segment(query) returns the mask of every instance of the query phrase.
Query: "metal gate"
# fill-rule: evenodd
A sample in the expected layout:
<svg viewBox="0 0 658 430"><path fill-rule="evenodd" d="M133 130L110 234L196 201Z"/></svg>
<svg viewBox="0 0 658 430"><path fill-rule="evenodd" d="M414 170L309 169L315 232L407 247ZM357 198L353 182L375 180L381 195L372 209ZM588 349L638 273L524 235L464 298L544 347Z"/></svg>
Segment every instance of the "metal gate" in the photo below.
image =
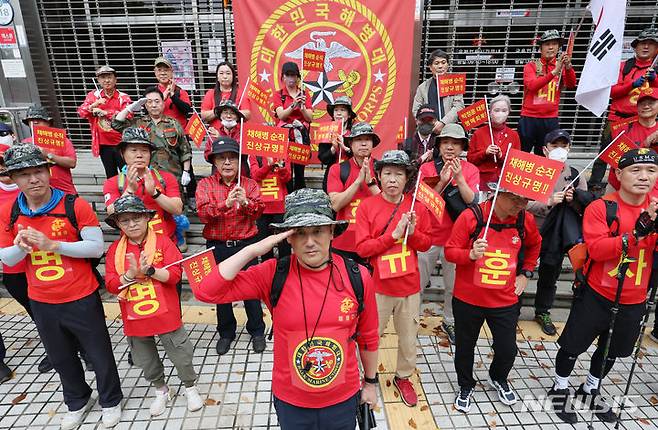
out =
<svg viewBox="0 0 658 430"><path fill-rule="evenodd" d="M222 56L235 64L234 32L231 7L223 1L203 0L65 0L35 0L45 42L46 58L40 59L47 66L37 77L40 93L54 92L57 105L49 108L59 110L63 125L78 148L89 146L88 124L77 117L76 109L82 102L87 92L94 89L94 68L107 62L119 71L119 88L135 97L155 81L152 62L161 52L163 44L181 42L189 44L192 69L190 78L195 88L191 93L194 105L198 108L204 93L214 85L214 64ZM443 48L451 55L453 71L467 73L466 103L499 91L509 94L513 100L512 125L516 123L521 106L523 65L537 54L532 42L547 28L557 28L566 34L578 21L585 11L587 0L424 0L421 64L417 66L421 80L427 76L426 54L436 48ZM562 96L561 119L562 126L572 131L578 145L597 145L602 122L574 102L574 91L566 91ZM630 42L640 29L656 22L658 7L657 0L629 0L625 41L627 54L631 53ZM575 43L574 63L577 73L581 72L591 32L591 21L588 17ZM48 73L48 79L40 77Z"/></svg>

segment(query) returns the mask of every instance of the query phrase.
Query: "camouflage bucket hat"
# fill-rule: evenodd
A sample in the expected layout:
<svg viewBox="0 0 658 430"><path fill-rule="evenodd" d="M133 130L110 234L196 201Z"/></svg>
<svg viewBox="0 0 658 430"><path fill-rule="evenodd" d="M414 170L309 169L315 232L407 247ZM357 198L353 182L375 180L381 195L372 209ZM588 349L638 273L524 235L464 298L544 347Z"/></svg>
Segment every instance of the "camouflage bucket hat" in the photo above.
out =
<svg viewBox="0 0 658 430"><path fill-rule="evenodd" d="M351 143L352 139L361 136L365 136L370 135L373 140L373 148L379 144L381 140L377 134L376 134L372 125L366 122L361 122L356 124L352 126L351 132L349 136L345 137L346 143Z"/></svg>
<svg viewBox="0 0 658 430"><path fill-rule="evenodd" d="M389 165L402 167L406 168L408 173L412 172L416 170L413 166L410 159L408 154L402 150L389 150L383 154L382 158L374 163L374 169L379 172L384 166Z"/></svg>
<svg viewBox="0 0 658 430"><path fill-rule="evenodd" d="M658 43L658 29L651 27L642 30L635 39L631 43L631 45L634 49L638 43L643 41L650 40Z"/></svg>
<svg viewBox="0 0 658 430"><path fill-rule="evenodd" d="M157 149L155 145L151 141L149 138L149 134L144 129L137 127L127 127L123 132L121 140L118 146L119 151L122 151L125 146L129 144L137 144L149 146L153 150Z"/></svg>
<svg viewBox="0 0 658 430"><path fill-rule="evenodd" d="M30 106L27 111L25 117L22 122L27 126L29 126L29 120L44 120L50 122L53 120L46 108L42 106Z"/></svg>
<svg viewBox="0 0 658 430"><path fill-rule="evenodd" d="M292 193L286 196L284 220L282 223L273 223L268 226L272 229L282 231L297 228L330 225L335 225L334 237L338 236L347 229L348 222L344 220L335 220L333 211L329 197L324 191L317 189L303 188Z"/></svg>
<svg viewBox="0 0 658 430"><path fill-rule="evenodd" d="M216 109L216 112L220 115L223 110L228 109L232 111L236 114L238 118L238 123L240 119L244 119L244 116L240 111L238 107L234 102L229 99L220 102Z"/></svg>
<svg viewBox="0 0 658 430"><path fill-rule="evenodd" d="M146 208L143 201L138 197L134 195L125 195L116 200L113 205L115 211L105 219L106 223L113 228L118 229L117 219L119 215L127 213L144 214L148 214L150 219L155 215L156 211Z"/></svg>
<svg viewBox="0 0 658 430"><path fill-rule="evenodd" d="M335 100L333 104L327 104L327 111L332 118L334 118L334 110L336 106L346 106L349 111L349 115L350 119L354 119L357 116L352 107L352 102L349 96L340 96Z"/></svg>
<svg viewBox="0 0 658 430"><path fill-rule="evenodd" d="M551 30L546 30L541 36L539 40L540 45L546 42L556 40L561 44L562 44L566 41L565 40L560 34L558 30L554 29L549 29Z"/></svg>
<svg viewBox="0 0 658 430"><path fill-rule="evenodd" d="M6 170L0 173L3 176L8 176L12 172L28 168L49 165L50 163L44 156L39 148L33 144L29 143L25 144L20 144L10 147L4 154L4 159Z"/></svg>

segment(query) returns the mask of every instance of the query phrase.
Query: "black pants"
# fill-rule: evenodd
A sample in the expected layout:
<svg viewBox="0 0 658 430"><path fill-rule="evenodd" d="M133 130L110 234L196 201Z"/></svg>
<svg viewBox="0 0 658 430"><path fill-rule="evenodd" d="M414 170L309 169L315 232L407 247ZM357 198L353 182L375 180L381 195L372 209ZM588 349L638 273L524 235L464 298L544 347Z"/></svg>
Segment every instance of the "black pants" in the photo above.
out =
<svg viewBox="0 0 658 430"><path fill-rule="evenodd" d="M185 187L187 196L187 200L188 202L190 198L195 198L196 191L197 187L197 181L194 173L193 166L194 165L190 164L190 170L189 172L190 176L190 180L189 184Z"/></svg>
<svg viewBox="0 0 658 430"><path fill-rule="evenodd" d="M231 303L216 305L217 315L217 330L221 338L234 339L236 336L237 324ZM246 327L251 336L264 336L265 326L261 304L260 300L244 300L244 304L247 317L247 322ZM257 236L244 241L237 246L231 247L227 247L225 242L221 241L207 240L207 248L215 246L213 253L217 264L235 254L249 244L253 243L257 240ZM244 269L257 263L256 258L245 265Z"/></svg>
<svg viewBox="0 0 658 430"><path fill-rule="evenodd" d="M456 346L455 351L455 368L460 388L473 388L476 384L473 374L474 352L481 328L485 320L492 333L494 357L489 370L490 378L496 381L506 381L517 354L516 335L516 328L520 311L520 304L497 308L487 308L471 305L453 297L453 311L455 319Z"/></svg>
<svg viewBox="0 0 658 430"><path fill-rule="evenodd" d="M544 139L547 133L560 127L558 118L540 118L521 116L518 123L518 131L521 142L522 150L526 152L530 152L534 151L535 154L543 156Z"/></svg>
<svg viewBox="0 0 658 430"><path fill-rule="evenodd" d="M3 274L2 282L9 293L20 305L24 307L29 316L34 320L33 314L28 296L28 287L26 275L22 273Z"/></svg>
<svg viewBox="0 0 658 430"><path fill-rule="evenodd" d="M356 417L360 399L359 391L355 395L344 401L333 405L322 408L305 408L296 406L274 397L274 404L276 411L279 424L282 430L354 430L356 425Z"/></svg>
<svg viewBox="0 0 658 430"><path fill-rule="evenodd" d="M257 225L259 232L259 240L260 240L274 234L269 227L269 223L279 223L283 222L283 214L263 214L257 221ZM279 258L291 255L291 248L289 244L285 239L276 245L278 252L278 258ZM272 249L268 253L264 254L261 258L262 261L272 258L274 258L274 253Z"/></svg>
<svg viewBox="0 0 658 430"><path fill-rule="evenodd" d="M116 146L100 145L100 157L105 170L105 174L107 179L117 175L125 163L118 150Z"/></svg>
<svg viewBox="0 0 658 430"><path fill-rule="evenodd" d="M291 163L292 175L292 179L288 182L287 187L288 193L306 187L305 178L305 165L301 164Z"/></svg>
<svg viewBox="0 0 658 430"><path fill-rule="evenodd" d="M538 270L538 275L537 288L534 306L536 315L547 313L549 313L553 305L557 287L557 281L561 271L563 256L559 259L559 265L550 265L540 260L540 264Z"/></svg>
<svg viewBox="0 0 658 430"><path fill-rule="evenodd" d="M92 390L86 381L81 362L77 357L78 343L84 348L88 360L92 363L96 377L100 405L105 408L113 407L119 404L123 397L116 365L108 332L105 322L103 309L99 294L97 291L81 299L61 304L50 304L30 300L39 334L50 361L60 377L65 404L73 411L83 408L91 395Z"/></svg>
<svg viewBox="0 0 658 430"><path fill-rule="evenodd" d="M588 185L590 188L594 185L601 184L603 181L607 168L607 164L598 157L592 165L592 170ZM600 152L610 143L612 138L611 135L610 122L607 121L602 134L599 151Z"/></svg>

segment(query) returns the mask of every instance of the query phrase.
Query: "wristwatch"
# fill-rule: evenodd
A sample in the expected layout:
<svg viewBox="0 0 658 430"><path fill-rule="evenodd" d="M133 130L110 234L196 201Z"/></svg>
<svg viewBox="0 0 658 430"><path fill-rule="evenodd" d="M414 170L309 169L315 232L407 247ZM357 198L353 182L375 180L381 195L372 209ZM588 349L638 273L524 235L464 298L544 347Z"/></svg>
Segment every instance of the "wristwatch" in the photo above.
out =
<svg viewBox="0 0 658 430"><path fill-rule="evenodd" d="M149 277L153 276L156 270L153 266L148 266L150 267L146 270L145 275Z"/></svg>
<svg viewBox="0 0 658 430"><path fill-rule="evenodd" d="M534 276L534 272L530 270L524 270L520 273L528 279L532 279Z"/></svg>
<svg viewBox="0 0 658 430"><path fill-rule="evenodd" d="M156 199L162 194L160 190L158 189L157 188L155 192L152 196L153 199Z"/></svg>
<svg viewBox="0 0 658 430"><path fill-rule="evenodd" d="M47 157L48 159L48 160L52 161L54 158L54 154L52 153L48 153Z"/></svg>
<svg viewBox="0 0 658 430"><path fill-rule="evenodd" d="M378 373L376 373L374 378L369 378L364 375L364 382L371 384L377 384L379 381L378 377Z"/></svg>
<svg viewBox="0 0 658 430"><path fill-rule="evenodd" d="M367 184L368 187L372 187L371 186L377 185L377 182L375 178L372 178Z"/></svg>

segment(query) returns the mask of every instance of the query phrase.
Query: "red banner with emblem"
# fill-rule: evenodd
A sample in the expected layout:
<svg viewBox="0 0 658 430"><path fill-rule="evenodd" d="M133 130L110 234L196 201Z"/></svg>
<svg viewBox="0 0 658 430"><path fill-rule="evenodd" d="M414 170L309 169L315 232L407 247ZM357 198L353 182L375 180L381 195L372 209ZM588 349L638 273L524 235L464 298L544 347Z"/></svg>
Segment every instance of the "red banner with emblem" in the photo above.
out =
<svg viewBox="0 0 658 430"><path fill-rule="evenodd" d="M191 289L194 291L213 270L217 270L217 267L212 249L209 249L203 252L184 260L180 263L187 277Z"/></svg>
<svg viewBox="0 0 658 430"><path fill-rule="evenodd" d="M195 112L189 120L185 129L185 133L190 137L198 148L202 146L207 133L206 129L200 116Z"/></svg>
<svg viewBox="0 0 658 430"><path fill-rule="evenodd" d="M445 208L445 202L441 196L431 187L423 181L420 181L416 198L427 207L427 208L438 221L441 222Z"/></svg>
<svg viewBox="0 0 658 430"><path fill-rule="evenodd" d="M439 90L441 97L455 95L464 94L466 90L466 74L446 74L439 76Z"/></svg>
<svg viewBox="0 0 658 430"><path fill-rule="evenodd" d="M312 142L317 144L322 143L327 143L332 141L334 136L339 135L341 131L342 125L341 121L331 121L329 122L315 123L311 125L311 129L310 133Z"/></svg>
<svg viewBox="0 0 658 430"><path fill-rule="evenodd" d="M303 60L302 67L304 71L316 71L320 72L324 71L324 66L326 53L325 51L310 49L303 49Z"/></svg>
<svg viewBox="0 0 658 430"><path fill-rule="evenodd" d="M499 185L506 190L525 197L545 203L547 203L550 196L553 192L556 183L564 167L564 163L512 148L510 148L507 162L503 168L504 174Z"/></svg>
<svg viewBox="0 0 658 430"><path fill-rule="evenodd" d="M33 129L35 145L41 148L55 151L64 149L66 140L66 130L52 127L42 126L34 126Z"/></svg>
<svg viewBox="0 0 658 430"><path fill-rule="evenodd" d="M238 70L245 73L271 96L282 90L281 67L286 61L294 61L302 68L304 50L314 50L326 53L322 71L303 70L304 87L312 93L313 121L328 121L326 105L345 95L352 99L354 111L358 113L357 121L366 121L372 124L383 139L374 152L374 157L381 157L382 153L396 147L397 126L409 108L408 101L411 88L414 17L417 2L413 0L384 1L374 0L326 0L242 0L233 2ZM276 122L272 107L252 109L253 122ZM247 76L240 76L243 82Z"/></svg>
<svg viewBox="0 0 658 430"><path fill-rule="evenodd" d="M636 149L640 147L630 138L625 134L623 134L613 142L599 157L601 160L608 164L613 168L617 168L621 156L632 149Z"/></svg>
<svg viewBox="0 0 658 430"><path fill-rule="evenodd" d="M288 130L280 127L273 127L249 122L244 124L242 150L244 154L280 159L285 158L288 150Z"/></svg>
<svg viewBox="0 0 658 430"><path fill-rule="evenodd" d="M488 114L485 100L482 99L466 107L458 112L458 116L465 130L468 131L487 122L488 120Z"/></svg>

